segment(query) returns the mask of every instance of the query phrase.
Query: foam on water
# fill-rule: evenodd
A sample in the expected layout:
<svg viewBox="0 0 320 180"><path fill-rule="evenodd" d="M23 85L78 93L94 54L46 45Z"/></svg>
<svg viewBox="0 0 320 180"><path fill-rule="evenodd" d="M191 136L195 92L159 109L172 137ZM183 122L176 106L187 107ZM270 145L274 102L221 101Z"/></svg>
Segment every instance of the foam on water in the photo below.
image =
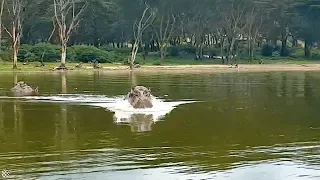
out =
<svg viewBox="0 0 320 180"><path fill-rule="evenodd" d="M35 96L19 97L19 99L25 99L31 102L52 102L69 103L85 105L105 108L110 111L114 113L114 119L115 123L120 124L127 124L131 125L133 131L150 131L152 124L160 120L178 106L183 104L192 103L196 101L187 101L165 102L164 100L154 97L152 101L154 107L143 109L134 109L127 100L124 100L125 96L109 97L101 95L90 95L68 94L58 94L60 95L48 96Z"/></svg>

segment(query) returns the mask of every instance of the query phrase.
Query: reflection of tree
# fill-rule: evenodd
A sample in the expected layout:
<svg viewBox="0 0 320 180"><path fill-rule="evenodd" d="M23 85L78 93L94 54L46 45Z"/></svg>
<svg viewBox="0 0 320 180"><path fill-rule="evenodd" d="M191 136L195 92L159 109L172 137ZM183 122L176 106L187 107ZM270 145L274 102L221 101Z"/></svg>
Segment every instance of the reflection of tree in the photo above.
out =
<svg viewBox="0 0 320 180"><path fill-rule="evenodd" d="M76 132L75 134L73 125L69 123L68 118L68 108L66 104L62 103L61 105L60 103L60 112L58 116L57 117L55 125L55 135L54 140L55 138L55 146L61 150L64 150L73 149L75 146ZM67 84L66 75L63 73L61 76L61 92L63 93L67 93Z"/></svg>
<svg viewBox="0 0 320 180"><path fill-rule="evenodd" d="M4 117L3 106L3 102L0 102L0 137L4 137Z"/></svg>
<svg viewBox="0 0 320 180"><path fill-rule="evenodd" d="M13 77L14 78L13 81L14 86L18 81L17 73L15 73Z"/></svg>
<svg viewBox="0 0 320 180"><path fill-rule="evenodd" d="M16 137L16 140L17 144L21 146L23 143L22 136L23 138L23 111L22 111L20 102L14 101L13 104L14 126L14 133Z"/></svg>
<svg viewBox="0 0 320 180"><path fill-rule="evenodd" d="M313 100L313 95L312 80L312 76L310 76L310 74L306 72L305 74L304 89L304 96L305 100L308 104L312 104Z"/></svg>
<svg viewBox="0 0 320 180"><path fill-rule="evenodd" d="M136 75L135 72L131 71L130 70L129 75L131 83L131 85L140 85L137 83L139 83Z"/></svg>
<svg viewBox="0 0 320 180"><path fill-rule="evenodd" d="M62 93L67 93L67 85L66 74L64 73L62 73L61 77L61 81Z"/></svg>

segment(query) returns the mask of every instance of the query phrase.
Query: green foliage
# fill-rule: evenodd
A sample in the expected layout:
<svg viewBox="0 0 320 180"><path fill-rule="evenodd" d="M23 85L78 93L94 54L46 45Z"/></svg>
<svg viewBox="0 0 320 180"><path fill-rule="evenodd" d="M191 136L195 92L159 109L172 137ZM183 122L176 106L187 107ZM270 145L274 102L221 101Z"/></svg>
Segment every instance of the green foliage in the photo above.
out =
<svg viewBox="0 0 320 180"><path fill-rule="evenodd" d="M195 54L196 52L196 48L194 46L190 45L184 45L180 46L180 52L186 53L189 54Z"/></svg>
<svg viewBox="0 0 320 180"><path fill-rule="evenodd" d="M3 61L12 61L12 52L7 50L0 50L0 60Z"/></svg>
<svg viewBox="0 0 320 180"><path fill-rule="evenodd" d="M97 48L93 46L80 45L76 45L67 48L67 60L73 62L86 62L94 60L97 60L102 63L121 62L126 56L122 54L111 51L107 51ZM18 57L19 61L30 61L28 62L36 61L40 61L42 57L44 62L54 62L60 59L61 55L60 53L61 51L60 46L46 43L40 43L35 45L30 45L26 44L21 46ZM8 59L8 53L11 54L11 52L6 53L1 53L4 59Z"/></svg>
<svg viewBox="0 0 320 180"><path fill-rule="evenodd" d="M264 44L261 50L261 55L264 56L272 56L273 50L273 46L269 44Z"/></svg>
<svg viewBox="0 0 320 180"><path fill-rule="evenodd" d="M178 56L182 54L195 54L196 50L197 49L193 46L189 45L182 45L178 46L172 46L168 47L167 52L169 56L173 56L174 57Z"/></svg>
<svg viewBox="0 0 320 180"><path fill-rule="evenodd" d="M205 47L203 49L203 54L209 55L210 57L219 55L220 53L220 48Z"/></svg>
<svg viewBox="0 0 320 180"><path fill-rule="evenodd" d="M154 65L158 66L162 65L162 64L161 60L158 60L153 63L151 64Z"/></svg>
<svg viewBox="0 0 320 180"><path fill-rule="evenodd" d="M176 46L172 46L167 49L168 56L173 56L174 57L179 56L180 52L180 48Z"/></svg>
<svg viewBox="0 0 320 180"><path fill-rule="evenodd" d="M96 60L100 62L101 63L121 62L124 58L124 56L117 55L115 52L109 51L110 52L102 50L94 46L78 45L76 45L69 48L68 49L69 57L70 61L79 62L86 62Z"/></svg>
<svg viewBox="0 0 320 180"><path fill-rule="evenodd" d="M281 56L285 57L290 55L290 51L287 47L283 47L285 48L281 49L280 56Z"/></svg>
<svg viewBox="0 0 320 180"><path fill-rule="evenodd" d="M131 49L129 48L124 48L126 47L120 48L115 48L108 46L100 46L99 49L104 50L110 52L114 52L118 54L125 55L129 55L131 53Z"/></svg>
<svg viewBox="0 0 320 180"><path fill-rule="evenodd" d="M46 62L51 62L59 60L61 55L60 54L60 46L47 43L40 43L33 45L25 44L21 46L18 57L19 61L40 61L43 55L43 61Z"/></svg>

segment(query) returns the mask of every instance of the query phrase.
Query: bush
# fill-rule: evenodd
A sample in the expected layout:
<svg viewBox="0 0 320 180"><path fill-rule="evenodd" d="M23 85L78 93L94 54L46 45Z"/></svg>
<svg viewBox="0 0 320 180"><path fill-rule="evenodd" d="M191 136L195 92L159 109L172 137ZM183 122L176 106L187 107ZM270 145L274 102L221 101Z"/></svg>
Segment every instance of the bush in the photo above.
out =
<svg viewBox="0 0 320 180"><path fill-rule="evenodd" d="M169 56L173 56L174 57L179 56L179 51L180 51L179 47L175 46L170 46L172 47L169 47L167 51Z"/></svg>
<svg viewBox="0 0 320 180"><path fill-rule="evenodd" d="M261 55L264 56L272 56L273 50L273 46L269 44L264 44L261 50Z"/></svg>
<svg viewBox="0 0 320 180"><path fill-rule="evenodd" d="M50 62L58 60L61 57L60 52L60 47L59 45L55 45L48 43L37 43L39 44L32 45L26 44L22 45L19 51L18 59L21 61L27 61L25 60L32 61L40 61L43 54L43 61L46 62Z"/></svg>
<svg viewBox="0 0 320 180"><path fill-rule="evenodd" d="M12 61L12 51L5 50L7 51L0 50L0 60L3 61Z"/></svg>
<svg viewBox="0 0 320 180"><path fill-rule="evenodd" d="M290 55L290 52L288 48L286 47L280 51L280 56L281 56L285 57Z"/></svg>
<svg viewBox="0 0 320 180"><path fill-rule="evenodd" d="M90 61L95 60L99 61L100 63L121 62L126 59L127 55L118 52L110 51L103 50L93 46L81 45L75 45L67 48L67 60L69 61L80 62L78 61L86 62ZM42 57L44 62L55 62L61 58L61 46L47 43L41 43L33 45L25 44L21 45L18 56L18 60L23 62L26 61L32 62L33 61L40 61ZM4 61L12 61L12 54L11 49L7 51L1 51L0 58Z"/></svg>
<svg viewBox="0 0 320 180"><path fill-rule="evenodd" d="M114 52L118 54L127 55L129 55L131 53L131 49L129 48L124 48L126 47L120 48L115 48L107 46L100 46L99 49L104 50L110 52Z"/></svg>
<svg viewBox="0 0 320 180"><path fill-rule="evenodd" d="M180 47L180 52L184 52L188 54L195 54L196 52L196 48L193 46L189 45L185 45Z"/></svg>
<svg viewBox="0 0 320 180"><path fill-rule="evenodd" d="M38 59L38 55L37 57L34 53L28 52L24 55L24 60L27 61L33 61L37 59Z"/></svg>
<svg viewBox="0 0 320 180"><path fill-rule="evenodd" d="M203 54L208 55L211 57L216 56L220 54L220 48L214 48L210 47L212 48L206 47L204 47L203 50Z"/></svg>
<svg viewBox="0 0 320 180"><path fill-rule="evenodd" d="M153 63L151 64L154 65L159 66L163 63L159 60L158 60Z"/></svg>
<svg viewBox="0 0 320 180"><path fill-rule="evenodd" d="M102 63L120 62L124 60L125 58L125 56L118 55L114 52L110 51L110 52L103 50L93 46L80 45L76 45L69 48L68 49L69 53L69 57L71 61L81 61L86 62L96 60Z"/></svg>

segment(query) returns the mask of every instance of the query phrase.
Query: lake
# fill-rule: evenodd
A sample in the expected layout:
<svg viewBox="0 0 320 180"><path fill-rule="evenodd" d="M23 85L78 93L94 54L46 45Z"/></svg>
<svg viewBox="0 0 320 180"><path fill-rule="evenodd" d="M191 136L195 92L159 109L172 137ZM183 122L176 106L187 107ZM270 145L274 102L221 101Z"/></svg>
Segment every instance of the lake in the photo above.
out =
<svg viewBox="0 0 320 180"><path fill-rule="evenodd" d="M266 72L244 73L240 72L230 73L173 73L163 72L153 73L70 72L66 73L0 73L0 171L9 179L42 179L46 180L67 179L155 179L178 180L201 179L230 180L291 180L320 179L320 72ZM160 106L148 114L121 111L117 106L130 89L132 83L150 87L154 96L158 97ZM16 81L24 81L33 86L39 86L40 95L14 98L10 90Z"/></svg>

